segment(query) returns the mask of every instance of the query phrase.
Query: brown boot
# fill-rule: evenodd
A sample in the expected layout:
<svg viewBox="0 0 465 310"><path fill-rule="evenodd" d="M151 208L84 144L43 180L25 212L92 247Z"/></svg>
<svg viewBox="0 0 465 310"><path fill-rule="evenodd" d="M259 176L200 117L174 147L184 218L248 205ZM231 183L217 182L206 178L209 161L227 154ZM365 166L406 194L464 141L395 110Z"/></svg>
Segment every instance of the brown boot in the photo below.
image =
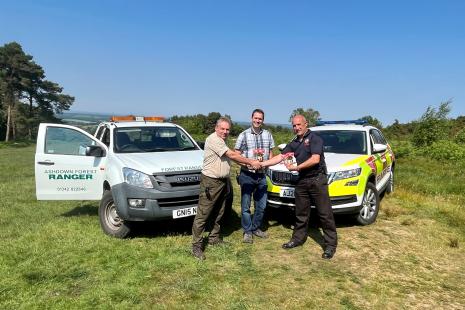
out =
<svg viewBox="0 0 465 310"><path fill-rule="evenodd" d="M192 252L191 252L194 257L200 260L205 260L206 257L205 256L202 249L201 245L193 245L192 248Z"/></svg>

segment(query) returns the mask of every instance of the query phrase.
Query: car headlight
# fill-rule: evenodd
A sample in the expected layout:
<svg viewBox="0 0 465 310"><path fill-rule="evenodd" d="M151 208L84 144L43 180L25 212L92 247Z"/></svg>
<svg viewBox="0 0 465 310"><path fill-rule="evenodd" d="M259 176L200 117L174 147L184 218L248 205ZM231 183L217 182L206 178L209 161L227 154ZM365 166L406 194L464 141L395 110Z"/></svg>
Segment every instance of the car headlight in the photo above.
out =
<svg viewBox="0 0 465 310"><path fill-rule="evenodd" d="M333 182L334 181L350 178L354 177L359 176L361 172L361 168L357 168L355 169L354 169L339 171L331 173L329 177L329 183Z"/></svg>
<svg viewBox="0 0 465 310"><path fill-rule="evenodd" d="M265 169L265 173L271 180L272 176L272 172L271 169L267 168Z"/></svg>
<svg viewBox="0 0 465 310"><path fill-rule="evenodd" d="M144 188L153 188L153 185L148 175L136 170L125 167L122 170L125 182L131 185Z"/></svg>

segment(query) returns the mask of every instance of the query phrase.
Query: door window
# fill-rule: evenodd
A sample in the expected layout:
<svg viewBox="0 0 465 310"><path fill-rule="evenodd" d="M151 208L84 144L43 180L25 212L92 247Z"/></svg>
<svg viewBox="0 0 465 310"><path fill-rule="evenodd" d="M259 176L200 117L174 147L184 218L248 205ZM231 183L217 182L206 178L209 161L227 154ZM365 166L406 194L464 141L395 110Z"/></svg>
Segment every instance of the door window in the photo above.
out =
<svg viewBox="0 0 465 310"><path fill-rule="evenodd" d="M95 141L90 138L82 133L76 130L68 128L58 127L48 127L45 140L45 153L48 154L75 155L85 156L86 147L92 145L96 145Z"/></svg>
<svg viewBox="0 0 465 310"><path fill-rule="evenodd" d="M372 139L374 143L382 144L386 145L387 143L383 136L382 135L378 130L372 130L371 133Z"/></svg>
<svg viewBox="0 0 465 310"><path fill-rule="evenodd" d="M106 127L101 139L100 139L105 145L109 147L110 143L110 129L107 127Z"/></svg>
<svg viewBox="0 0 465 310"><path fill-rule="evenodd" d="M100 140L102 140L101 137L101 135L103 131L105 128L104 126L100 126L97 131L95 135L96 138Z"/></svg>

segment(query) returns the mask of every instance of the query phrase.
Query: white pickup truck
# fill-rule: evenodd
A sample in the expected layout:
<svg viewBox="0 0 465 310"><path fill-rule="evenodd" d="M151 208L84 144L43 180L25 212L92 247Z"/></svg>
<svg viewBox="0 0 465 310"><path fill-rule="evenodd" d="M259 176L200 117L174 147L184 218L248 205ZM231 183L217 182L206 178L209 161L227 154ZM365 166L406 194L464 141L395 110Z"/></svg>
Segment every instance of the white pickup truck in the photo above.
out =
<svg viewBox="0 0 465 310"><path fill-rule="evenodd" d="M38 200L100 200L99 213L100 224L106 234L116 237L123 238L128 235L134 222L141 221L180 218L195 215L197 210L201 169L203 158L203 151L187 132L178 125L167 123L156 117L129 117L113 117L111 121L101 123L93 136L83 130L73 126L58 124L40 124L38 133L35 160L36 195Z"/></svg>

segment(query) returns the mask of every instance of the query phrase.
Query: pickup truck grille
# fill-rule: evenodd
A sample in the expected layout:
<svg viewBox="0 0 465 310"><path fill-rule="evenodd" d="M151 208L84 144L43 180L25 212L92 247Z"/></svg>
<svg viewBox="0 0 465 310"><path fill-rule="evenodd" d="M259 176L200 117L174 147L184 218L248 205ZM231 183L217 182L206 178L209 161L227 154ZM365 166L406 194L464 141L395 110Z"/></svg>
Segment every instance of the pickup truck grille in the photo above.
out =
<svg viewBox="0 0 465 310"><path fill-rule="evenodd" d="M272 183L276 185L289 186L295 186L297 182L298 177L299 176L291 173L292 172L280 171L275 171L269 170L269 175L271 175L271 179Z"/></svg>
<svg viewBox="0 0 465 310"><path fill-rule="evenodd" d="M200 184L200 171L195 173L190 173L168 174L153 174L154 179L153 180L155 187L161 190L179 190L183 188L187 188L198 187Z"/></svg>

